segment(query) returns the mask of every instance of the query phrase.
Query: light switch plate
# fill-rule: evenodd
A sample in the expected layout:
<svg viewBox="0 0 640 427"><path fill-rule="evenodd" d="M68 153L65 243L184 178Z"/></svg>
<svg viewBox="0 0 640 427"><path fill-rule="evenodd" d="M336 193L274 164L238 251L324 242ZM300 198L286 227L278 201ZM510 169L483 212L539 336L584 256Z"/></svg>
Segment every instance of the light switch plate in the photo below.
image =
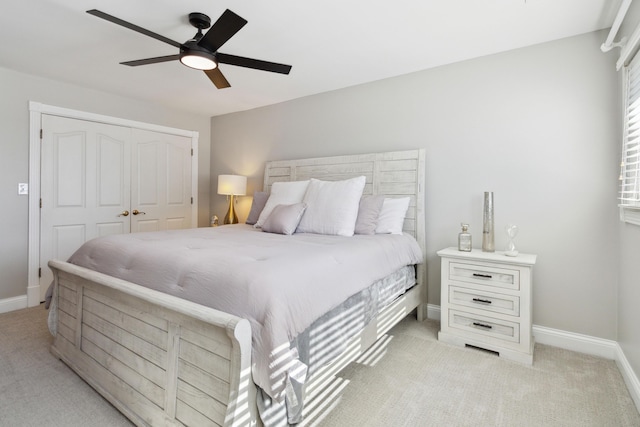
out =
<svg viewBox="0 0 640 427"><path fill-rule="evenodd" d="M28 195L28 183L19 183L18 186L18 195Z"/></svg>

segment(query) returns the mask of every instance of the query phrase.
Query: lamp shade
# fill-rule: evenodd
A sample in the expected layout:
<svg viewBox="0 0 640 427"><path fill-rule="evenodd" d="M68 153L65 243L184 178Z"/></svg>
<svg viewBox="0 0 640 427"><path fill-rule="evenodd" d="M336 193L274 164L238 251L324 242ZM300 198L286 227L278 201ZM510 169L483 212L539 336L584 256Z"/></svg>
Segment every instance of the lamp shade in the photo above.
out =
<svg viewBox="0 0 640 427"><path fill-rule="evenodd" d="M238 175L218 175L218 186L217 193L221 195L246 195L247 177Z"/></svg>

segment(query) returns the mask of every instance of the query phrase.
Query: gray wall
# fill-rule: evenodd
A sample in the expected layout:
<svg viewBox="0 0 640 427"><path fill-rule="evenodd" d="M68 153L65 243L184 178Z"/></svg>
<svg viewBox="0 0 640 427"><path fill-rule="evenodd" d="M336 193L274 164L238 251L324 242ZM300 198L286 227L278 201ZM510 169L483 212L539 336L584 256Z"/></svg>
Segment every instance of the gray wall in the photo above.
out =
<svg viewBox="0 0 640 427"><path fill-rule="evenodd" d="M55 106L189 130L199 131L199 225L208 225L210 187L209 167L210 151L210 125L208 117L197 117L191 114L158 107L151 104L36 77L0 68L0 199L1 203L0 226L0 300L26 295L27 285L28 218L28 196L17 196L18 182L28 182L29 170L29 115L28 102L33 101Z"/></svg>
<svg viewBox="0 0 640 427"><path fill-rule="evenodd" d="M469 222L475 248L481 245L483 191L495 191L496 246L500 249L507 243L502 229L510 221L521 227L516 243L520 251L539 255L534 272L533 315L535 324L608 339L616 339L619 235L616 202L618 168L620 100L614 53L602 54L599 49L607 32L597 32L309 97L254 110L211 118L211 177L212 183L211 212L223 217L226 210L225 198L215 194L218 173L248 174L250 191L262 188L263 161L420 148L426 148L426 207L429 304L440 305L439 260L435 252L444 247L456 245L460 222ZM244 197L239 205L241 219L247 215L251 197Z"/></svg>
<svg viewBox="0 0 640 427"><path fill-rule="evenodd" d="M618 290L618 341L626 357L637 376L640 375L640 268L640 227L638 226L620 223L620 280ZM632 3L616 40L620 39L624 36L629 37L640 23L640 5L637 1Z"/></svg>
<svg viewBox="0 0 640 427"><path fill-rule="evenodd" d="M640 375L640 258L640 227L635 225L621 224L620 229L621 251L620 268L621 274L618 292L618 335L617 339L627 359L637 375Z"/></svg>

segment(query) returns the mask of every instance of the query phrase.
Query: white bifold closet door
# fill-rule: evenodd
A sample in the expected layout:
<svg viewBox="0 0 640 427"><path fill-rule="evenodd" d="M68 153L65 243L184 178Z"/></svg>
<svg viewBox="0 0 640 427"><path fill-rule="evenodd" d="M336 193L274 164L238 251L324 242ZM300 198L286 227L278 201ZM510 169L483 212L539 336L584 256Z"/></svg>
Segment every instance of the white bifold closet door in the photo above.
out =
<svg viewBox="0 0 640 427"><path fill-rule="evenodd" d="M191 138L169 134L49 115L42 115L41 179L40 276L41 301L52 279L52 274L46 263L51 259L65 260L86 241L100 236L133 232L188 228L192 227L191 154Z"/></svg>

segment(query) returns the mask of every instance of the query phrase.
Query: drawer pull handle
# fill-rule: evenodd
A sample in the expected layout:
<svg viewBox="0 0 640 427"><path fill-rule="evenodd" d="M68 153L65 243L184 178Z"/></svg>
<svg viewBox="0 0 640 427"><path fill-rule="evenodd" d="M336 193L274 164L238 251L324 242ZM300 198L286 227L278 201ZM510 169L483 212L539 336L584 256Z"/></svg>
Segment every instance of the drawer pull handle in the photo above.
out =
<svg viewBox="0 0 640 427"><path fill-rule="evenodd" d="M481 324L483 323L474 322L473 324L474 326L483 328L488 329L492 329L492 327L491 325Z"/></svg>
<svg viewBox="0 0 640 427"><path fill-rule="evenodd" d="M490 304L492 303L492 301L478 298L473 298L472 300L475 302L479 303Z"/></svg>
<svg viewBox="0 0 640 427"><path fill-rule="evenodd" d="M473 276L476 277L487 278L491 279L492 277L492 275L482 274L477 273L473 273Z"/></svg>

